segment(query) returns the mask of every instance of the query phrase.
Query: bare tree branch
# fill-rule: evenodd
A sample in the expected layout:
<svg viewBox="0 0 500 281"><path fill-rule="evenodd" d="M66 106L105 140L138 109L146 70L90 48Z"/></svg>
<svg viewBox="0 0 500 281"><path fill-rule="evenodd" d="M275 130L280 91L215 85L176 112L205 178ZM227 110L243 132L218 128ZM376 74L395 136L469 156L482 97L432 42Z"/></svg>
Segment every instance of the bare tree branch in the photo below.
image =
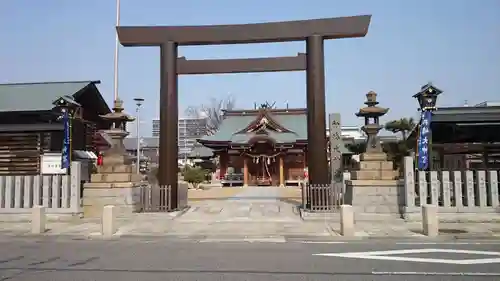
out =
<svg viewBox="0 0 500 281"><path fill-rule="evenodd" d="M235 99L231 96L227 96L226 98L222 99L211 98L209 103L198 106L192 106L188 107L185 112L187 116L191 116L197 118L207 118L207 134L212 135L217 132L223 120L223 112L226 110L233 110L235 107Z"/></svg>

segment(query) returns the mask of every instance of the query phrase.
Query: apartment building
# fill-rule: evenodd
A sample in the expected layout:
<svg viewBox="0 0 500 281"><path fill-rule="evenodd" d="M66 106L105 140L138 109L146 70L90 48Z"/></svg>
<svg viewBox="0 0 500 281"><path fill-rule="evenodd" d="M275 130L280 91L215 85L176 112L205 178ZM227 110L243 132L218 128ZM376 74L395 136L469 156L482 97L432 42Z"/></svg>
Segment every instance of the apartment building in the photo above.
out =
<svg viewBox="0 0 500 281"><path fill-rule="evenodd" d="M190 152L193 148L195 144L197 139L207 134L207 118L180 118L178 124L178 141L179 151L178 155L179 159L184 159ZM158 119L154 119L156 120L152 120L152 136L158 138L160 133L160 123Z"/></svg>

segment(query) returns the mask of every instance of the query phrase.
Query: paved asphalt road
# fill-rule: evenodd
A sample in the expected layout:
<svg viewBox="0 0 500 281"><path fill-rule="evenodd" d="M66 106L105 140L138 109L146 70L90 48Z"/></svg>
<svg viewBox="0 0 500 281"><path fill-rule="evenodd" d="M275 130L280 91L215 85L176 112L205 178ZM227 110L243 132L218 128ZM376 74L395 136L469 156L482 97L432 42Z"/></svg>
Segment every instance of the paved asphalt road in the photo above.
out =
<svg viewBox="0 0 500 281"><path fill-rule="evenodd" d="M202 242L194 240L183 240L171 238L123 238L111 241L85 240L72 240L68 238L16 238L0 237L0 281L10 280L37 281L108 281L115 280L119 281L178 280L188 281L199 280L207 281L218 280L245 281L300 280L342 281L349 280L363 281L374 280L379 281L470 280L500 280L500 241L493 241L429 244L389 241L372 241L337 243L303 243L306 241L288 241L284 243L240 242ZM365 258L348 257L320 256L315 254L378 251L393 251L396 250L413 250L392 253L386 261L371 257L367 254L359 254ZM423 249L434 249L432 253L413 253ZM482 253L469 251L487 251L494 254L486 256ZM435 258L433 262L417 260ZM457 253L445 253L454 249Z"/></svg>

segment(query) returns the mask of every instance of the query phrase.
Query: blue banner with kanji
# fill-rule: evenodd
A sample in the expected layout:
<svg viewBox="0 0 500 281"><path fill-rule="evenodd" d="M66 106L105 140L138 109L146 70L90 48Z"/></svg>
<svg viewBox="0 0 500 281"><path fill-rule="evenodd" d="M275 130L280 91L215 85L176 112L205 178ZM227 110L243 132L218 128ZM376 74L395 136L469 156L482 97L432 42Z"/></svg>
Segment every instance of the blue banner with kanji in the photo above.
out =
<svg viewBox="0 0 500 281"><path fill-rule="evenodd" d="M63 136L63 140L61 166L62 169L71 167L70 166L70 161L71 163L70 154L70 121L69 114L67 110L66 109L63 113L63 118L62 118L64 129Z"/></svg>
<svg viewBox="0 0 500 281"><path fill-rule="evenodd" d="M429 152L428 154L429 142L430 128L432 113L429 109L422 111L420 126L420 130L418 142L418 170L426 170L429 166Z"/></svg>

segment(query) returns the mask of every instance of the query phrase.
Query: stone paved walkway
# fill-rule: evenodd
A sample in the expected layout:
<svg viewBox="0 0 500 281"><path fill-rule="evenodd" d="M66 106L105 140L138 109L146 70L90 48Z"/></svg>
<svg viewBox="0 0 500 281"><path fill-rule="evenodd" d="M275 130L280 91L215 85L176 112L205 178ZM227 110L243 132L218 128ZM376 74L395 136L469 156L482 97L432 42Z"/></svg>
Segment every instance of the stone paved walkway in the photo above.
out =
<svg viewBox="0 0 500 281"><path fill-rule="evenodd" d="M259 187L253 186L255 187L248 187L243 189L240 193L236 194L229 199L235 200L239 200L260 201L267 201L265 200L277 201L280 196L280 190L284 188L280 187Z"/></svg>
<svg viewBox="0 0 500 281"><path fill-rule="evenodd" d="M300 215L296 206L280 200L280 187L250 187L244 189L239 193L235 194L227 200L207 200L191 202L191 208L186 213L174 219L179 222L202 222L206 223L251 222L259 223L270 222L301 222Z"/></svg>
<svg viewBox="0 0 500 281"><path fill-rule="evenodd" d="M247 187L226 200L207 200L191 202L191 208L185 213L173 219L170 223L169 235L191 236L189 235L220 237L235 235L242 236L263 236L268 237L287 234L294 235L331 236L332 232L328 224L304 222L300 219L300 215L296 206L281 200L281 187ZM144 228L129 229L128 234L137 234L144 233Z"/></svg>

